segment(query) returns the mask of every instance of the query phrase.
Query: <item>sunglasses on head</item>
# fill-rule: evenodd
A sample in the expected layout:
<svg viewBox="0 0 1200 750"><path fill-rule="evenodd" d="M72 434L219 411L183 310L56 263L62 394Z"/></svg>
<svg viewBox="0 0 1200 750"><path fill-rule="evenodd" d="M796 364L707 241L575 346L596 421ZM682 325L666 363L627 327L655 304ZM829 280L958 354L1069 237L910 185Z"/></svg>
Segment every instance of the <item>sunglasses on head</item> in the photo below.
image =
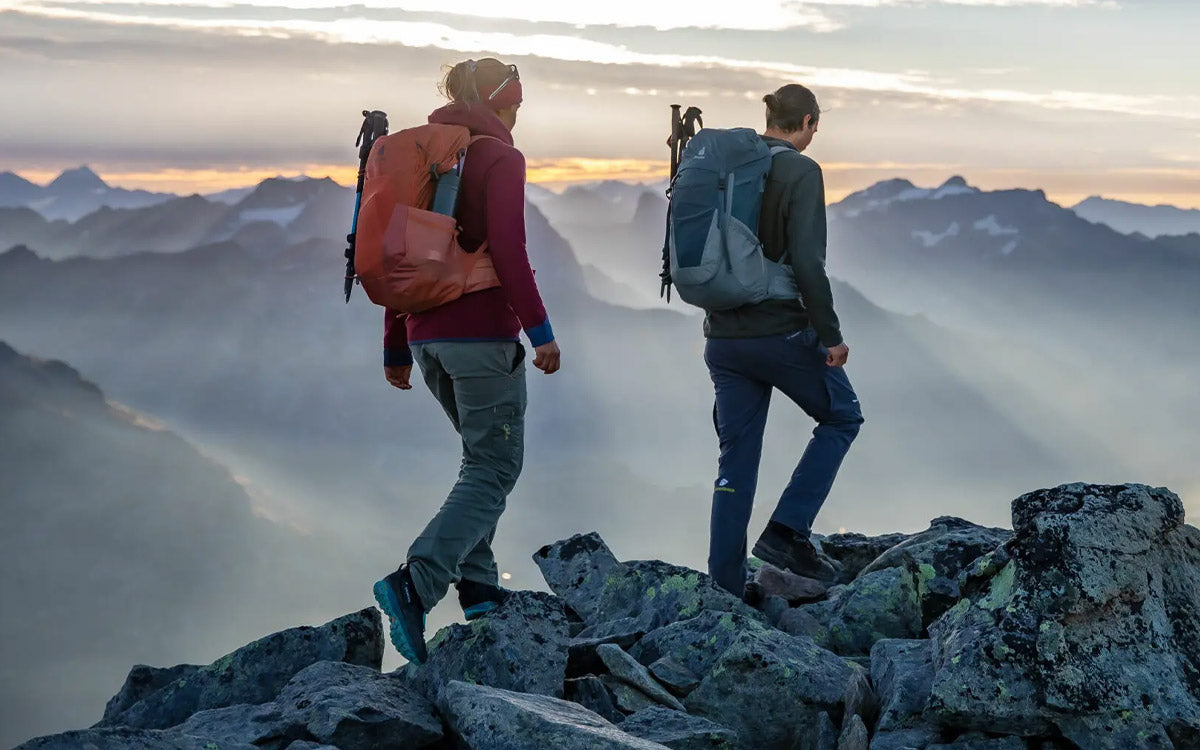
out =
<svg viewBox="0 0 1200 750"><path fill-rule="evenodd" d="M510 73L498 87L489 95L488 100L491 101L508 85L515 80L519 80L519 74L517 66L513 64L508 65Z"/></svg>

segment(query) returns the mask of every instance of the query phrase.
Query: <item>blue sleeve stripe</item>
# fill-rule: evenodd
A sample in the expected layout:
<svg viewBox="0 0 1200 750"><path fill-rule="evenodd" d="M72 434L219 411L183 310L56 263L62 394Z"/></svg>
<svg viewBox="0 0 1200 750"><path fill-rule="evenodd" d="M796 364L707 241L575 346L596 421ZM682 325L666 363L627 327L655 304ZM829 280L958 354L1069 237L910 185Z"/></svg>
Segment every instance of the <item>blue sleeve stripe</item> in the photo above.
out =
<svg viewBox="0 0 1200 750"><path fill-rule="evenodd" d="M541 346L554 340L554 334L548 317L547 320L541 324L525 331L529 339L531 344L535 347Z"/></svg>

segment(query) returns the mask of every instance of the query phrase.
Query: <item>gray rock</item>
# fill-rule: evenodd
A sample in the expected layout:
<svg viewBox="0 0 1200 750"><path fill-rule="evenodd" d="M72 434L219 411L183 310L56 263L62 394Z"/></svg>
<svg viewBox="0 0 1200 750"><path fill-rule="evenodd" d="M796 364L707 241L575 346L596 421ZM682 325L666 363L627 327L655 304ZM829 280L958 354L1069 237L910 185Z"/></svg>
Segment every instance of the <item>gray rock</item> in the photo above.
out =
<svg viewBox="0 0 1200 750"><path fill-rule="evenodd" d="M675 750L738 750L736 734L731 730L702 718L660 707L644 709L630 716L620 725L622 730L638 737L655 742Z"/></svg>
<svg viewBox="0 0 1200 750"><path fill-rule="evenodd" d="M597 648L597 653L611 675L636 688L652 699L671 709L678 711L685 711L684 705L652 677L646 668L615 644L603 644Z"/></svg>
<svg viewBox="0 0 1200 750"><path fill-rule="evenodd" d="M761 750L811 746L816 744L820 712L840 717L860 713L869 696L869 684L864 670L819 647L809 639L790 636L777 630L758 631L745 630L721 654L698 688L684 701L689 711L735 730L743 745Z"/></svg>
<svg viewBox="0 0 1200 750"><path fill-rule="evenodd" d="M149 730L120 727L74 731L30 740L14 750L257 750L253 745L228 742L186 735L171 731Z"/></svg>
<svg viewBox="0 0 1200 750"><path fill-rule="evenodd" d="M294 741L310 738L303 722L284 715L279 706L275 702L259 705L246 704L197 712L174 730L181 734L203 737L235 744L248 744L268 750L282 750Z"/></svg>
<svg viewBox="0 0 1200 750"><path fill-rule="evenodd" d="M309 741L298 741L287 746L287 750L340 750L333 746Z"/></svg>
<svg viewBox="0 0 1200 750"><path fill-rule="evenodd" d="M259 704L272 701L285 684L303 668L320 661L342 661L379 670L382 661L383 643L380 613L373 607L337 619L319 627L302 627L275 633L241 648L209 665L189 673L150 694L124 711L105 720L101 724L160 729L178 725L200 711L242 704Z"/></svg>
<svg viewBox="0 0 1200 750"><path fill-rule="evenodd" d="M650 632L631 650L631 654L643 664L650 664L664 657L668 657L695 674L702 676L708 672L724 651L742 632L766 633L769 629L760 622L737 614L707 611L694 618L670 624Z"/></svg>
<svg viewBox="0 0 1200 750"><path fill-rule="evenodd" d="M621 723L626 716L618 708L614 697L602 680L598 676L591 675L567 680L564 689L566 699L579 704L615 724Z"/></svg>
<svg viewBox="0 0 1200 750"><path fill-rule="evenodd" d="M706 574L687 568L652 560L623 563L622 574L609 576L599 598L597 621L633 617L646 632L671 623L695 617L705 611L731 612L765 623L767 618L741 600L722 589Z"/></svg>
<svg viewBox="0 0 1200 750"><path fill-rule="evenodd" d="M870 537L855 533L841 533L818 538L822 552L842 566L842 576L839 583L847 583L857 577L860 572L889 549L907 540L911 535L900 533L894 533Z"/></svg>
<svg viewBox="0 0 1200 750"><path fill-rule="evenodd" d="M811 638L823 648L831 649L830 627L833 617L836 600L827 600L792 608L782 615L776 624L777 628L791 635Z"/></svg>
<svg viewBox="0 0 1200 750"><path fill-rule="evenodd" d="M598 534L594 532L578 535L543 547L534 554L533 559L539 568L550 589L587 622L597 622L601 597L610 576L622 574L622 566Z"/></svg>
<svg viewBox="0 0 1200 750"><path fill-rule="evenodd" d="M638 738L622 731L598 715L576 704L545 696L512 692L495 688L454 681L447 685L441 696L440 709L460 747L466 750L529 750L533 748L553 748L557 750L663 750L663 745Z"/></svg>
<svg viewBox="0 0 1200 750"><path fill-rule="evenodd" d="M144 665L135 665L129 673L121 689L107 704L101 724L111 721L138 702L170 683L192 674L202 667L195 665L180 665L168 668L160 668Z"/></svg>
<svg viewBox="0 0 1200 750"><path fill-rule="evenodd" d="M837 750L838 742L840 735L840 731L829 716L827 712L821 712L818 718L818 726L816 750Z"/></svg>
<svg viewBox="0 0 1200 750"><path fill-rule="evenodd" d="M346 750L366 750L392 748L399 750L422 748L439 741L443 735L442 725L430 702L395 676L381 674L372 669L336 662L322 662L304 669L282 690L276 703L287 719L305 728L314 739Z"/></svg>
<svg viewBox="0 0 1200 750"><path fill-rule="evenodd" d="M635 627L633 618L625 618L618 622L602 623L597 626L587 628L571 640L568 650L567 676L576 677L604 671L604 667L596 652L597 647L603 644L615 644L624 649L629 649L645 634L645 630Z"/></svg>
<svg viewBox="0 0 1200 750"><path fill-rule="evenodd" d="M779 596L770 596L763 601L757 608L764 614L770 624L776 625L789 610L791 607L786 599Z"/></svg>
<svg viewBox="0 0 1200 750"><path fill-rule="evenodd" d="M625 714L631 714L647 708L659 707L661 704L628 683L611 675L601 675L600 680L613 697L617 708Z"/></svg>
<svg viewBox="0 0 1200 750"><path fill-rule="evenodd" d="M910 561L915 563L920 573L924 625L930 624L958 601L958 576L975 560L1001 546L1011 539L1013 533L1005 529L983 527L955 517L940 517L933 520L928 530L912 536L884 552L861 572L860 576L892 567L905 566Z"/></svg>
<svg viewBox="0 0 1200 750"><path fill-rule="evenodd" d="M677 696L685 697L700 684L700 677L671 657L667 656L659 659L650 664L648 668L651 674Z"/></svg>
<svg viewBox="0 0 1200 750"><path fill-rule="evenodd" d="M997 738L969 736L960 738L951 744L932 744L927 746L925 750L1027 750L1027 743L1023 738L1011 736Z"/></svg>
<svg viewBox="0 0 1200 750"><path fill-rule="evenodd" d="M870 744L870 750L925 750L930 744L940 742L943 736L939 729L929 726L923 726L905 730L877 732L872 738Z"/></svg>
<svg viewBox="0 0 1200 750"><path fill-rule="evenodd" d="M779 596L791 604L796 604L819 600L825 597L828 588L818 580L800 576L789 571L780 569L772 565L764 563L755 574L753 579L765 597Z"/></svg>
<svg viewBox="0 0 1200 750"><path fill-rule="evenodd" d="M451 625L439 631L430 642L428 662L411 669L411 677L431 701L436 701L439 689L453 680L557 697L562 697L568 655L569 627L561 602L555 597L542 592L516 591L487 616L466 624Z"/></svg>
<svg viewBox="0 0 1200 750"><path fill-rule="evenodd" d="M896 566L862 574L842 591L832 606L832 613L829 623L829 647L837 653L848 655L868 654L876 641L886 638L917 638L923 631L919 573L910 566Z"/></svg>
<svg viewBox="0 0 1200 750"><path fill-rule="evenodd" d="M574 638L581 641L587 640L617 643L626 649L628 640L630 645L646 633L645 629L640 627L638 619L633 617L624 617L616 620L601 622L586 627Z"/></svg>
<svg viewBox="0 0 1200 750"><path fill-rule="evenodd" d="M837 745L838 750L868 750L869 735L867 728L859 715L851 715L846 720Z"/></svg>
<svg viewBox="0 0 1200 750"><path fill-rule="evenodd" d="M929 701L934 675L932 648L929 640L904 640L887 639L876 642L871 651L871 678L879 708L879 718L875 728L878 733L918 727L924 723L922 715Z"/></svg>
<svg viewBox="0 0 1200 750"><path fill-rule="evenodd" d="M910 558L920 565L930 567L934 575L953 578L976 559L1002 545L1012 537L1013 532L1006 529L984 527L959 518L946 516L933 519L930 523L930 528L910 537L890 548L861 571L859 575L905 564L906 559Z"/></svg>
<svg viewBox="0 0 1200 750"><path fill-rule="evenodd" d="M1078 746L1098 750L1138 747L1170 747L1170 732L1200 731L1200 531L1184 525L1182 501L1169 491L1137 485L1099 486L1077 484L1027 494L1013 502L1014 538L1009 562L931 627L935 672L929 714L945 725L1002 734L1055 736L1060 732Z"/></svg>

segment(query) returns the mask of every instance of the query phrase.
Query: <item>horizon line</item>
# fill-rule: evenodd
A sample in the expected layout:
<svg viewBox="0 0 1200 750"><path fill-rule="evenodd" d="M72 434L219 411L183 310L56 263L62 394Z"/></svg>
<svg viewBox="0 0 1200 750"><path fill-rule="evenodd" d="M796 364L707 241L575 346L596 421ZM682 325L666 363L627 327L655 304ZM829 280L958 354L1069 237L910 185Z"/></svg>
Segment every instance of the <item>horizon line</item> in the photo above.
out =
<svg viewBox="0 0 1200 750"><path fill-rule="evenodd" d="M1151 207L1169 207L1184 210L1200 210L1200 194L1146 190L1081 190L1066 186L1057 189L1018 180L1020 176L1035 176L1031 170L971 168L966 165L882 163L847 163L827 162L821 165L826 177L826 200L831 204L887 179L906 179L916 185L937 186L954 177L963 177L971 185L986 191L1017 189L1043 191L1049 200L1068 209L1091 197L1120 201ZM113 189L140 190L180 196L211 195L230 190L251 189L268 179L327 179L352 190L357 180L357 167L325 164L303 164L265 168L170 168L148 171L95 168L86 163L57 170L16 168L8 171L44 189L64 172L87 168ZM668 167L658 160L574 157L554 159L529 159L526 182L558 192L574 185L584 185L610 181L649 185L668 179ZM1125 173L1133 171L1155 174L1161 170L1112 170ZM974 170L975 178L965 177ZM1042 174L1054 176L1056 171Z"/></svg>

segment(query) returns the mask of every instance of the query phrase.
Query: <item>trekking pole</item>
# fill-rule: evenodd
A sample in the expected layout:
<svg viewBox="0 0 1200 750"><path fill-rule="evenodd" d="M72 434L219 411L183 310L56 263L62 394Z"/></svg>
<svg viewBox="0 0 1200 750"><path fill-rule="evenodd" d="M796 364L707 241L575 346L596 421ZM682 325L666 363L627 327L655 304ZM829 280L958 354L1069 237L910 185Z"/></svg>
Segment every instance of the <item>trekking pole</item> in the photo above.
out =
<svg viewBox="0 0 1200 750"><path fill-rule="evenodd" d="M357 224L364 185L367 162L373 145L378 138L388 134L388 124L386 112L378 111L362 110L364 120L355 143L359 148L359 169L357 178L356 195L351 230L347 237L348 246L345 251L347 262L344 283L344 292L346 304L349 301L356 277L355 266L355 253Z"/></svg>
<svg viewBox="0 0 1200 750"><path fill-rule="evenodd" d="M668 140L668 145L671 149L670 162L670 182L666 192L668 203L666 230L663 251L663 269L661 273L660 297L670 302L672 281L670 270L671 195L683 151L691 137L695 136L697 123L703 128L702 111L696 107L690 107L681 115L682 105L671 105L671 134Z"/></svg>

